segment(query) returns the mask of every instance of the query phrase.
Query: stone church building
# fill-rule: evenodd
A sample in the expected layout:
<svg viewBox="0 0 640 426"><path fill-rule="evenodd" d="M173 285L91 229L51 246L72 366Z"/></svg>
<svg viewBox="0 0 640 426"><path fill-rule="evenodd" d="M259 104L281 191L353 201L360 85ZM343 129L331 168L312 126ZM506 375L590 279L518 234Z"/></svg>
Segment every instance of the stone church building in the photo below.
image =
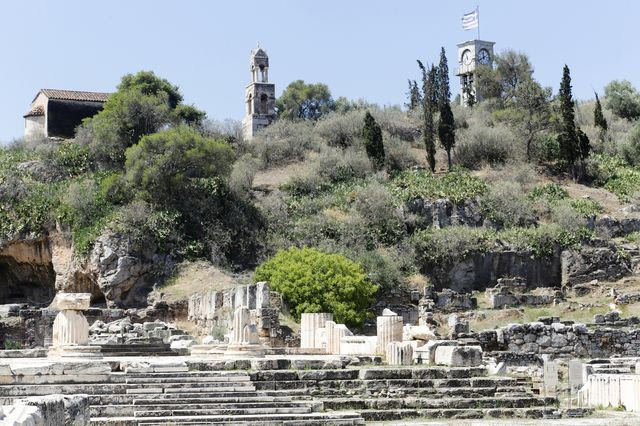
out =
<svg viewBox="0 0 640 426"><path fill-rule="evenodd" d="M24 134L25 139L52 138L70 138L74 137L76 127L86 118L91 117L102 109L110 94L106 93L64 90L48 89L42 89L37 94L31 104L30 110L24 116L25 121Z"/></svg>

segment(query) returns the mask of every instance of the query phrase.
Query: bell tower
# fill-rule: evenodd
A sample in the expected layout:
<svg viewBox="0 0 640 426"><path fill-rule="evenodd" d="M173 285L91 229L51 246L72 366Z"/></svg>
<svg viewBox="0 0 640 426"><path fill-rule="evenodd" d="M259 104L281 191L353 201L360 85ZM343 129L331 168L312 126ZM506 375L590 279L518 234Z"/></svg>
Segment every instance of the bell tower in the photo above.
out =
<svg viewBox="0 0 640 426"><path fill-rule="evenodd" d="M479 101L477 91L477 78L476 69L482 66L493 67L494 57L494 52L493 47L495 43L490 41L476 40L472 40L457 45L458 49L458 66L456 75L460 77L460 95L461 105L468 106L471 96L476 102Z"/></svg>
<svg viewBox="0 0 640 426"><path fill-rule="evenodd" d="M267 53L259 47L251 51L250 61L251 83L245 87L245 101L246 105L245 116L243 120L243 135L245 139L249 140L253 138L257 131L271 124L276 119L275 104L275 85L268 82L269 59Z"/></svg>

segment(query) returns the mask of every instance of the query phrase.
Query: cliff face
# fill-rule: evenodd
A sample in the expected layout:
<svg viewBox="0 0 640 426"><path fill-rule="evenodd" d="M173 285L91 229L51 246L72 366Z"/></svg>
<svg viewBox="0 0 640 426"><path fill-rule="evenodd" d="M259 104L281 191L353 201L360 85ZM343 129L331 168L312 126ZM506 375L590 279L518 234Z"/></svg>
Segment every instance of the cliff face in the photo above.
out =
<svg viewBox="0 0 640 426"><path fill-rule="evenodd" d="M71 239L62 232L54 232L46 236L32 239L15 239L0 245L0 304L15 303L49 304L57 291L91 293L93 302L105 302L107 306L125 308L146 306L148 295L154 285L171 274L174 266L173 260L167 255L157 253L154 247L137 245L125 235L108 233L99 237L89 255L84 260L75 255Z"/></svg>
<svg viewBox="0 0 640 426"><path fill-rule="evenodd" d="M0 303L18 303L47 304L52 300L55 293L55 273L53 268L50 242L47 237L33 239L18 239L6 242L0 246Z"/></svg>

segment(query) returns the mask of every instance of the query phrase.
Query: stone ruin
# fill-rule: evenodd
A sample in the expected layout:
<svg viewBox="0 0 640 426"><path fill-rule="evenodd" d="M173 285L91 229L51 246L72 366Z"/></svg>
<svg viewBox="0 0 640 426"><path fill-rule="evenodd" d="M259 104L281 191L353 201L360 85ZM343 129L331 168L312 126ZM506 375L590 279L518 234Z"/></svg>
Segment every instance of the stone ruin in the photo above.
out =
<svg viewBox="0 0 640 426"><path fill-rule="evenodd" d="M548 289L540 288L535 290L542 294L536 294L528 293L527 285L525 280L518 277L512 278L499 278L496 285L492 288L487 289L486 293L489 301L489 305L491 309L500 309L524 306L535 306L553 304L563 299L562 291L555 289Z"/></svg>
<svg viewBox="0 0 640 426"><path fill-rule="evenodd" d="M195 324L203 335L218 335L218 340L223 340L221 334L226 334L232 329L233 315L236 309L243 306L248 308L251 321L256 326L258 335L261 341L270 346L276 346L283 345L287 337L287 331L280 327L279 314L282 307L282 300L279 294L270 291L269 285L265 282L258 283L219 291L211 291L201 294L192 295L189 299L187 319Z"/></svg>

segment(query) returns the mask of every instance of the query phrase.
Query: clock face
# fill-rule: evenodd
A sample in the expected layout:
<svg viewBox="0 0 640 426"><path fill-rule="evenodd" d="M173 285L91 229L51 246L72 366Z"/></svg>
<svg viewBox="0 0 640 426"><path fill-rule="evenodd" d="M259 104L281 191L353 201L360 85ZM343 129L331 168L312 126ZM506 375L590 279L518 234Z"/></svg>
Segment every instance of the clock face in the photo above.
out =
<svg viewBox="0 0 640 426"><path fill-rule="evenodd" d="M478 54L477 58L479 63L483 65L489 65L490 61L490 57L489 52L485 49L481 49Z"/></svg>
<svg viewBox="0 0 640 426"><path fill-rule="evenodd" d="M464 65L470 65L472 61L471 51L467 49L467 50L464 51L462 55L462 61Z"/></svg>

